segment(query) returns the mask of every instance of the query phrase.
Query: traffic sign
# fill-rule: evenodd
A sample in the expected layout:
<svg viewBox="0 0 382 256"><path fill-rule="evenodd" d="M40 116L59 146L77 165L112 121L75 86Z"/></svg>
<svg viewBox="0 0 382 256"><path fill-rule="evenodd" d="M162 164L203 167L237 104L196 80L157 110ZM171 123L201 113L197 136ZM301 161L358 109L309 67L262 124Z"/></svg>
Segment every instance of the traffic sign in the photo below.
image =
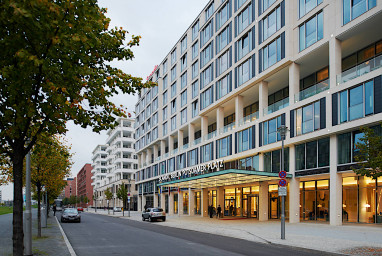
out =
<svg viewBox="0 0 382 256"><path fill-rule="evenodd" d="M281 187L285 187L287 183L285 179L280 179L279 182L279 186Z"/></svg>
<svg viewBox="0 0 382 256"><path fill-rule="evenodd" d="M279 173L279 177L282 179L286 178L287 174L286 171L280 171Z"/></svg>
<svg viewBox="0 0 382 256"><path fill-rule="evenodd" d="M287 196L287 187L278 187L278 196Z"/></svg>

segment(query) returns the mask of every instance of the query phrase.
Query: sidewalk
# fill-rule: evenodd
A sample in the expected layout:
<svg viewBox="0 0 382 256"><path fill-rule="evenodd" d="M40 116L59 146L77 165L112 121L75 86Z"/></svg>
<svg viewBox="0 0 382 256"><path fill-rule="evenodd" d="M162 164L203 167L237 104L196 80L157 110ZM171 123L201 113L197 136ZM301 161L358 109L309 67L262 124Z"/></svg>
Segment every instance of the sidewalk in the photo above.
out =
<svg viewBox="0 0 382 256"><path fill-rule="evenodd" d="M348 224L341 226L331 226L327 224L305 222L293 224L286 223L286 240L280 240L280 221L271 221L261 222L251 219L244 219L228 220L196 216L176 216L167 216L166 222L157 221L155 224L184 229L185 229L238 238L256 242L280 244L323 251L339 253L350 255L382 255L382 225L354 224ZM110 216L134 220L141 221L141 212L131 212L131 217L126 217L129 213L125 211L125 217L122 217L122 213L116 212L114 216L110 210ZM98 209L97 214L108 215L107 211ZM94 209L89 209L89 211L94 213Z"/></svg>

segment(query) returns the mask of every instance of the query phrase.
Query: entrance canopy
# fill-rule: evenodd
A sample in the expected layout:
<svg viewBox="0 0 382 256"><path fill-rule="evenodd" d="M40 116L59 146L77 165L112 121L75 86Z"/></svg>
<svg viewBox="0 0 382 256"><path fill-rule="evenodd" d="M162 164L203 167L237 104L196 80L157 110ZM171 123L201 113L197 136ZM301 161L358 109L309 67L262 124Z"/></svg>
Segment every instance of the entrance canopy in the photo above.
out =
<svg viewBox="0 0 382 256"><path fill-rule="evenodd" d="M232 169L228 169L230 170L225 170L216 172L208 173L191 177L160 183L159 182L158 186L165 187L193 188L201 189L204 188L223 186L234 185L238 185L262 181L279 180L278 173L272 173L255 171ZM293 176L291 174L287 174L287 178L291 178Z"/></svg>

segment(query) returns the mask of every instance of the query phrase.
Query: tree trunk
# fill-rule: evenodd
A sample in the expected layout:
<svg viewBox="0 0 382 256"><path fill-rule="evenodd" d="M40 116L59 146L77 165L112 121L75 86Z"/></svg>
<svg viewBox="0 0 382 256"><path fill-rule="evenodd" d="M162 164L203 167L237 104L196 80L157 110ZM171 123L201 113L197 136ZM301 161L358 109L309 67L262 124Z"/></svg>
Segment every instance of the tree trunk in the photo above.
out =
<svg viewBox="0 0 382 256"><path fill-rule="evenodd" d="M41 186L38 182L37 186L37 190L38 206L38 211L37 215L38 219L38 233L37 237L41 238Z"/></svg>
<svg viewBox="0 0 382 256"><path fill-rule="evenodd" d="M14 187L14 192L13 197L14 195L13 216L13 256L23 256L24 247L23 240L24 236L23 229L23 198L22 194L23 182L23 166L24 152L23 145L14 148L14 153L12 160L13 167Z"/></svg>

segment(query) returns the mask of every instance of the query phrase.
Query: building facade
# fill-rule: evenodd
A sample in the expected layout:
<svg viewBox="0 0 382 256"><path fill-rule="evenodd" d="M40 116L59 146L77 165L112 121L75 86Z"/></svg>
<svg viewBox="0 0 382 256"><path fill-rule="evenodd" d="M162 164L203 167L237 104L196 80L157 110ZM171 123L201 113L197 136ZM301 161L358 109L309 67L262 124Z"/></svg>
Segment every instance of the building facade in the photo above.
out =
<svg viewBox="0 0 382 256"><path fill-rule="evenodd" d="M82 202L78 205L82 207L86 207L89 205L93 205L93 188L91 185L92 181L91 176L92 178L92 172L91 174L92 167L90 163L84 165L78 173L76 178L77 182L77 196L81 201ZM84 201L85 197L86 199L87 197L88 201L86 204Z"/></svg>
<svg viewBox="0 0 382 256"><path fill-rule="evenodd" d="M278 194L278 176L283 159L287 178L286 217L292 223L303 221L319 221L337 225L347 222L382 223L382 179L374 180L356 175L352 170L357 152L356 144L363 135L358 129L363 126L373 127L377 133L382 135L380 124L382 117L382 31L378 26L382 21L382 0L346 0L251 0L215 0L209 2L149 78L158 83L157 87L143 90L136 105L136 149L139 165L136 180L139 190L138 206L140 210L146 205L163 207L170 214L207 215L209 206L222 206L224 216L235 216L255 218L261 221L280 218L281 203ZM284 157L281 156L281 137L277 130L284 125L288 128L285 143Z"/></svg>
<svg viewBox="0 0 382 256"><path fill-rule="evenodd" d="M130 206L132 210L137 209L137 192L135 188L135 173L138 167L137 158L134 147L135 140L134 137L134 119L130 118L121 118L117 120L119 124L115 129L107 131L108 136L106 144L97 146L93 151L92 164L92 184L95 197L97 202L93 202L93 206L101 207L105 207L108 205L104 190L109 189L113 194L112 202L109 201L109 206L123 207L123 202L117 198L116 194L123 182L130 194Z"/></svg>
<svg viewBox="0 0 382 256"><path fill-rule="evenodd" d="M67 184L64 189L64 197L69 198L72 196L76 196L77 194L77 187L76 178L67 178L66 180Z"/></svg>

